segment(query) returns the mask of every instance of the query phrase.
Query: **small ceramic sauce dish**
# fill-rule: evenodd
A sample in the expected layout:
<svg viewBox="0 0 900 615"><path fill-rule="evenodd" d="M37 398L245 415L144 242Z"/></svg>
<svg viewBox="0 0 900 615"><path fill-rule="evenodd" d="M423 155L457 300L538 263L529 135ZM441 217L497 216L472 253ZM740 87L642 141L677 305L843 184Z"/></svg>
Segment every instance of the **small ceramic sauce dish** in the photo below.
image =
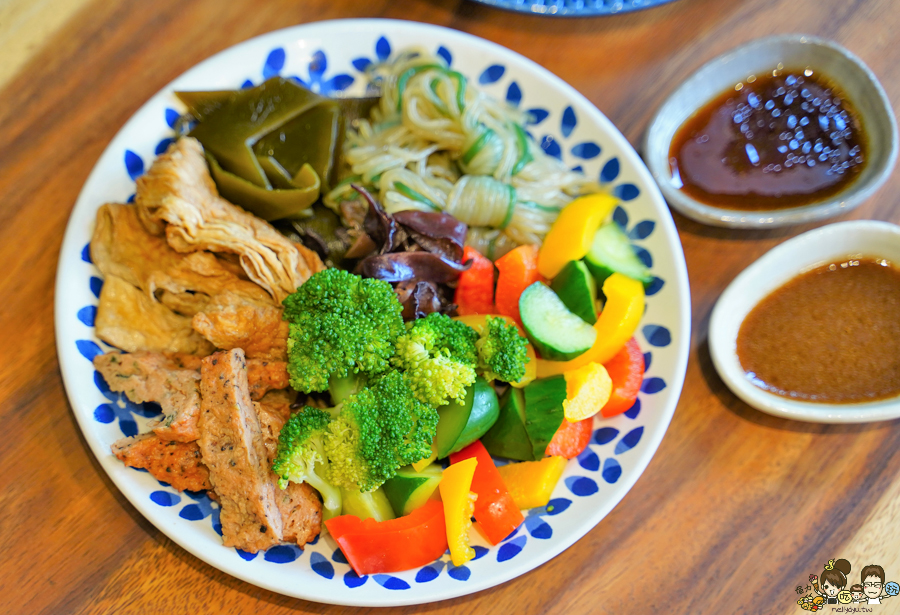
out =
<svg viewBox="0 0 900 615"><path fill-rule="evenodd" d="M857 57L835 43L809 36L793 34L758 39L712 60L687 79L658 109L645 134L643 157L670 206L694 220L711 225L735 228L762 228L804 223L831 217L854 208L874 193L887 180L898 154L897 124L888 98L872 72ZM701 200L689 194L671 150L685 135L678 131L688 122L702 117L718 99L724 103L723 113L734 112L735 127L728 127L729 118L714 133L712 121L707 126L709 134L700 134L697 144L738 127L748 139L746 159L742 141L729 141L732 179L746 180L745 168L758 173L757 180L769 182L769 190L780 191L786 182L776 174L792 175L794 185L808 185L800 174L815 170L822 177L835 159L829 157L829 146L845 137L828 122L824 112L834 101L836 109L845 104L864 143L854 179L830 190L808 192L812 197L799 205L752 207L736 203L712 205L709 198ZM753 88L762 88L766 77L771 82L776 76L787 79L785 86L769 99L757 106ZM823 102L804 85L793 86L796 74L802 81L820 79L835 91L834 97ZM765 142L775 162L763 166L749 140L759 145L764 130L773 130L771 140ZM716 160L715 140L706 146L714 162L725 161L726 153ZM721 186L724 179L727 191L734 191L727 178L718 178ZM754 106L739 103L747 96ZM855 151L850 151L849 162L854 165ZM748 194L761 194L754 186ZM758 202L769 195L752 197ZM738 117L743 106L745 116Z"/></svg>
<svg viewBox="0 0 900 615"><path fill-rule="evenodd" d="M742 400L761 411L784 418L821 423L860 423L900 418L900 396L874 401L855 403L823 403L801 400L775 394L757 386L743 368L738 355L738 337L741 326L753 308L772 293L799 275L827 264L857 256L884 259L896 266L900 265L900 227L885 222L871 221L849 221L829 225L800 235L769 251L735 278L718 300L712 313L708 337L712 360L720 376L729 388Z"/></svg>

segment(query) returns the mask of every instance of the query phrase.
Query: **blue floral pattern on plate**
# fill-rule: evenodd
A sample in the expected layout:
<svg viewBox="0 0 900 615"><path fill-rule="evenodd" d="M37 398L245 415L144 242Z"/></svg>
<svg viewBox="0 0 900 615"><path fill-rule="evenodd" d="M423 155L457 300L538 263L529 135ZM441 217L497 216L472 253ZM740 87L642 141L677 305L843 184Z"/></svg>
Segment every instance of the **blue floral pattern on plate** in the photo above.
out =
<svg viewBox="0 0 900 615"><path fill-rule="evenodd" d="M412 594L419 603L453 597L507 580L510 563L525 560L532 569L576 540L589 526L572 533L586 512L615 504L628 488L624 479L635 480L659 442L650 443L645 430L659 423L660 402L654 399L672 395L665 379L671 378L679 331L677 321L654 307L663 300L653 296L666 287L662 279L670 268L652 268L661 275L648 291L648 313L638 334L648 370L639 398L623 416L597 423L589 448L569 465L549 505L528 511L522 527L493 548L473 533L476 558L464 566L453 567L448 554L413 571L361 577L355 574L331 538L319 538L303 550L291 545L277 546L257 555L221 546L218 505L203 494L176 491L145 473L114 464L109 471L125 494L157 525L166 526L168 534L214 565L231 553L238 563L228 563L228 570L249 581L271 585L270 578L290 569L291 581L278 584L283 593L326 602L379 606L408 603L410 598L391 598ZM666 210L646 203L646 190L656 190L634 172L636 156L623 151L591 119L583 104L535 88L529 70L498 55L482 53L459 64L473 42L460 43L461 34L448 32L445 36L423 36L418 39L489 93L529 112L532 137L550 154L596 178L623 201L612 218L624 228L638 255L653 266L653 255L664 255L663 264L674 249L658 231ZM60 267L80 266L65 288L79 298L70 308L71 322L57 334L76 351L71 367L63 361L63 373L71 392L70 371L89 375L96 401L83 410L73 397L73 406L88 440L106 451L113 440L142 431L159 410L155 404L133 404L123 396L110 392L89 361L106 348L92 336L96 306L103 282L91 261L85 231L66 231L79 237L67 260L61 259ZM400 25L396 31L373 27L366 33L367 45L355 41L350 51L316 36L308 48L291 45L292 37L273 32L274 45L251 41L257 69L243 74L236 70L231 87L247 87L277 74L295 79L324 94L360 95L366 90L363 74L373 62L382 61L413 41ZM111 155L118 160L108 167L105 189L116 191L75 209L90 209L89 219L103 201L133 199L134 181L170 143L179 112L170 88L157 96L160 104L140 114L142 122L156 126L104 154L99 166ZM197 540L208 544L202 549L195 546Z"/></svg>

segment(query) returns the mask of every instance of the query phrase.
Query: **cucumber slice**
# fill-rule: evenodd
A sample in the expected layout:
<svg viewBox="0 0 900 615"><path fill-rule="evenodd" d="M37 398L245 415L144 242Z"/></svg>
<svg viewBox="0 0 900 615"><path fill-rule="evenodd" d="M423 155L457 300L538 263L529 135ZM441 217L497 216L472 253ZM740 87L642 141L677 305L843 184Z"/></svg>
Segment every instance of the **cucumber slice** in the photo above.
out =
<svg viewBox="0 0 900 615"><path fill-rule="evenodd" d="M429 69L443 69L443 66L438 64L430 63L409 68L399 76L397 83L397 110L402 111L402 105L403 95L407 86L408 81L417 74Z"/></svg>
<svg viewBox="0 0 900 615"><path fill-rule="evenodd" d="M551 289L556 292L559 298L568 309L585 321L591 324L596 323L597 317L596 301L597 293L597 287L596 282L584 262L580 261L570 261L551 282Z"/></svg>
<svg viewBox="0 0 900 615"><path fill-rule="evenodd" d="M567 389L564 375L560 375L534 381L523 388L525 405L525 425L533 450L533 460L543 459L547 447L564 420L564 412L563 403L566 399Z"/></svg>
<svg viewBox="0 0 900 615"><path fill-rule="evenodd" d="M386 496L396 516L405 516L423 505L432 495L439 485L442 475L441 465L437 464L432 464L417 473L413 468L408 466L400 469L395 476L384 483L381 488Z"/></svg>
<svg viewBox="0 0 900 615"><path fill-rule="evenodd" d="M511 459L526 461L533 459L533 448L525 426L525 406L523 389L509 388L500 400L500 410L498 419L491 429L480 440L490 454Z"/></svg>
<svg viewBox="0 0 900 615"><path fill-rule="evenodd" d="M468 388L465 398L440 407L438 411L440 417L434 443L437 449L437 457L442 459L472 443L486 433L496 421L499 415L499 403L494 388L479 376L473 385Z"/></svg>
<svg viewBox="0 0 900 615"><path fill-rule="evenodd" d="M529 150L529 145L527 137L523 128L517 123L513 124L516 135L517 148L519 153L519 157L511 172L511 175L517 175L529 162L533 161L533 157Z"/></svg>
<svg viewBox="0 0 900 615"><path fill-rule="evenodd" d="M395 190L404 196L412 200L423 204L436 211L440 211L441 210L440 206L424 195L414 190L402 182L394 182L393 186Z"/></svg>
<svg viewBox="0 0 900 615"><path fill-rule="evenodd" d="M549 360L564 361L577 357L593 346L597 334L593 327L570 311L552 289L540 282L536 282L523 291L519 300L520 317L528 338L539 351L542 357Z"/></svg>
<svg viewBox="0 0 900 615"><path fill-rule="evenodd" d="M468 165L485 146L496 137L496 132L489 128L485 128L485 129L470 147L466 150L461 159L461 160L464 165Z"/></svg>
<svg viewBox="0 0 900 615"><path fill-rule="evenodd" d="M591 248L585 258L585 262L593 275L598 286L602 286L603 282L611 275L617 272L641 282L646 288L654 279L652 275L635 253L627 236L618 224L614 222L608 222L600 227L594 237Z"/></svg>
<svg viewBox="0 0 900 615"><path fill-rule="evenodd" d="M373 491L366 493L355 490L341 489L343 504L342 514L348 514L356 516L362 519L373 518L377 521L393 520L396 516L390 502L381 487Z"/></svg>
<svg viewBox="0 0 900 615"><path fill-rule="evenodd" d="M544 457L546 449L564 419L563 402L566 398L566 385L564 375L534 381L521 389L510 388L501 399L499 418L492 428L481 438L481 442L492 455L524 461L538 460Z"/></svg>

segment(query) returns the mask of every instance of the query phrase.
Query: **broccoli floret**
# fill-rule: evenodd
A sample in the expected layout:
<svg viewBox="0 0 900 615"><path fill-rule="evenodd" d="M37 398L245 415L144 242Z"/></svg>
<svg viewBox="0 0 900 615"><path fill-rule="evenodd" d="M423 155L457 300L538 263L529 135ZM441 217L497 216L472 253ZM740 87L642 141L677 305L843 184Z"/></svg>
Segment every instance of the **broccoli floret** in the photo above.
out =
<svg viewBox="0 0 900 615"><path fill-rule="evenodd" d="M336 405L344 401L349 397L357 393L364 388L367 382L366 376L362 374L353 374L346 376L333 376L329 379L328 390L331 396L332 403Z"/></svg>
<svg viewBox="0 0 900 615"><path fill-rule="evenodd" d="M306 482L319 491L322 496L326 519L341 514L342 500L340 489L329 480L330 466L325 453L325 442L332 416L327 412L316 408L308 407L302 411L291 416L280 432L276 456L272 465L273 472L280 477L279 485L283 490L289 481L299 483Z"/></svg>
<svg viewBox="0 0 900 615"><path fill-rule="evenodd" d="M408 379L396 370L387 374L343 403L337 418L329 423L324 441L326 457L331 461L329 479L333 484L349 489L357 489L365 492L376 488L395 475L400 467L413 463L429 456L439 416L435 408L419 401L413 394Z"/></svg>
<svg viewBox="0 0 900 615"><path fill-rule="evenodd" d="M467 387L475 382L477 359L475 343L479 336L474 329L441 313L433 313L407 325L408 331L396 341L396 354L392 360L393 364L404 371L416 396L421 402L435 406L447 404L449 400L463 398Z"/></svg>
<svg viewBox="0 0 900 615"><path fill-rule="evenodd" d="M525 374L525 365L529 359L527 355L527 340L520 335L516 327L502 318L488 316L476 343L479 367L483 370L485 379L490 380L496 379L506 382L518 382Z"/></svg>
<svg viewBox="0 0 900 615"><path fill-rule="evenodd" d="M293 388L304 392L323 391L327 388L330 376L343 377L358 373L373 377L389 369L395 341L404 331L401 306L390 284L379 280L363 278L345 271L333 268L315 274L284 300L284 318L291 324L287 343L290 383Z"/></svg>

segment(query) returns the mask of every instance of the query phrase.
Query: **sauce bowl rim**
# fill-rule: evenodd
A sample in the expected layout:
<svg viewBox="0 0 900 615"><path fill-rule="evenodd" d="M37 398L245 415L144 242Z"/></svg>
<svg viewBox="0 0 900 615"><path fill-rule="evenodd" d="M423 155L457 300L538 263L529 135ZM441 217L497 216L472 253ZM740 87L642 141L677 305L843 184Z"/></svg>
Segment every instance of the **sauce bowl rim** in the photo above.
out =
<svg viewBox="0 0 900 615"><path fill-rule="evenodd" d="M875 237L890 240L900 247L900 226L886 222L870 220L855 220L834 223L801 234L774 247L746 268L732 281L718 299L711 314L708 337L711 359L720 377L733 393L752 407L775 416L802 421L824 423L863 423L900 418L900 395L880 400L841 404L794 400L768 392L751 383L740 364L736 348L737 335L740 327L749 312L772 292L793 278L830 260L856 254L879 256L865 246ZM850 233L857 234L851 241L858 248L847 250L836 239ZM900 258L889 258L895 267L900 266ZM797 253L806 254L797 261Z"/></svg>
<svg viewBox="0 0 900 615"><path fill-rule="evenodd" d="M702 65L669 94L653 115L644 134L642 153L647 166L669 205L684 215L700 223L729 228L772 228L807 223L829 218L856 207L867 199L887 181L898 159L898 127L891 103L883 87L873 72L860 58L836 42L808 34L792 33L757 38L725 52ZM880 168L863 183L859 180L852 182L839 192L821 201L801 206L772 210L743 210L717 207L697 200L672 185L669 158L671 138L663 139L662 127L670 115L676 113L679 101L695 88L696 84L713 72L728 71L737 73L734 78L740 81L748 76L736 67L735 61L744 56L751 56L760 48L786 43L823 48L828 53L836 53L848 61L865 79L877 95L875 101L889 124L889 144L887 157L870 159L869 164L877 164ZM854 104L868 130L878 130L880 122L874 122ZM711 97L691 102L690 117L709 102ZM846 90L839 79L834 80Z"/></svg>

